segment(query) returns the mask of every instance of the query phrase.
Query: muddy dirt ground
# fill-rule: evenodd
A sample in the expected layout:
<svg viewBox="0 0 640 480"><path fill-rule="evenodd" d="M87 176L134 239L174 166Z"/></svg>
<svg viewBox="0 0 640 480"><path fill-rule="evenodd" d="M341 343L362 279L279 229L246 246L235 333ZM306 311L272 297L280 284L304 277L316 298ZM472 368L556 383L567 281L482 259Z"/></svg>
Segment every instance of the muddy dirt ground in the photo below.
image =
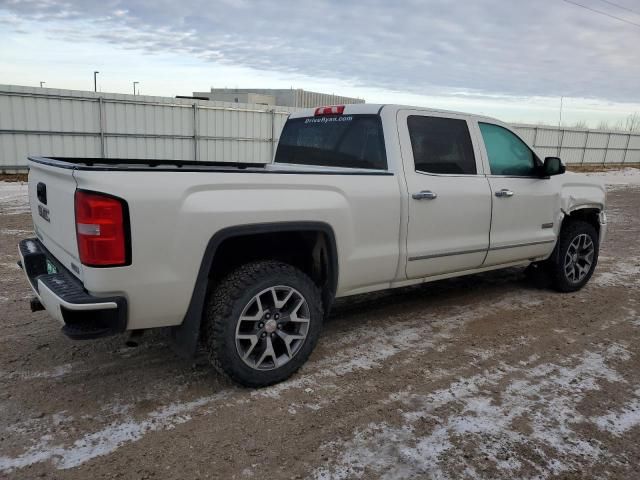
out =
<svg viewBox="0 0 640 480"><path fill-rule="evenodd" d="M336 307L308 364L289 381L261 390L238 389L205 365L179 361L161 334L146 335L137 348L126 347L124 337L78 343L63 337L57 324L43 313L29 313L30 290L15 263L17 241L30 234L30 218L18 208L5 208L0 219L0 478L58 478L71 479L140 478L194 479L217 478L454 478L640 478L640 187L617 187L609 193L609 237L602 249L597 272L588 286L576 294L557 294L527 280L519 268L346 300Z"/></svg>

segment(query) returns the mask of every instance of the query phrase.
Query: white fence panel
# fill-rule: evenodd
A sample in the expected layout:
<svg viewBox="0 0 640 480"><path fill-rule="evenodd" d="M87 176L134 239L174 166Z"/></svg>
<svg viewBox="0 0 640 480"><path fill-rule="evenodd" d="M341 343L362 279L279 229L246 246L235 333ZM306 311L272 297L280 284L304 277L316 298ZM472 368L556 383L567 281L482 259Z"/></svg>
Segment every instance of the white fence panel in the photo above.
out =
<svg viewBox="0 0 640 480"><path fill-rule="evenodd" d="M133 158L266 163L272 160L280 133L289 113L300 109L293 108L160 97L113 94L4 85L0 85L0 171L26 167L28 155L82 157ZM589 130L535 125L513 125L523 138L542 156L559 156L567 163L627 163L640 162L640 133Z"/></svg>

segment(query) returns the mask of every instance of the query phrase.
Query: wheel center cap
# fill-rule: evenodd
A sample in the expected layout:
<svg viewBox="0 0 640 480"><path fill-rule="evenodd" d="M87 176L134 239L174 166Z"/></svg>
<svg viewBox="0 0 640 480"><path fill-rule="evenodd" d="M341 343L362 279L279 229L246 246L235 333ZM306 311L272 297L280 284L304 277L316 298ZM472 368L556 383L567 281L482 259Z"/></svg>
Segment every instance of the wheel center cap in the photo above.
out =
<svg viewBox="0 0 640 480"><path fill-rule="evenodd" d="M268 320L265 324L265 330L267 333L271 333L275 331L277 327L277 323L275 320L271 319L272 320Z"/></svg>

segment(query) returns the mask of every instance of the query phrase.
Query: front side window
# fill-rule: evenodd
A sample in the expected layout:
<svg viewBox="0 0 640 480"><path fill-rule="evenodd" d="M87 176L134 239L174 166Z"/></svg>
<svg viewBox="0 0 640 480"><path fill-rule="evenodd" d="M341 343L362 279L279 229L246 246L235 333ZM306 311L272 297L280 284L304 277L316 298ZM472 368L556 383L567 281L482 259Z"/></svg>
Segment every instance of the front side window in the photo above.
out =
<svg viewBox="0 0 640 480"><path fill-rule="evenodd" d="M479 122L479 125L486 149L490 166L491 174L496 175L525 176L534 176L536 173L536 160L533 151L519 138L514 134L503 127L497 125Z"/></svg>
<svg viewBox="0 0 640 480"><path fill-rule="evenodd" d="M441 174L476 174L476 163L471 140L466 120L425 116L411 115L407 121L412 147L416 172L421 172Z"/></svg>
<svg viewBox="0 0 640 480"><path fill-rule="evenodd" d="M381 123L378 115L341 115L339 116L323 116L291 119L287 121L281 134L276 153L275 162L282 163L370 169L387 169L387 163Z"/></svg>

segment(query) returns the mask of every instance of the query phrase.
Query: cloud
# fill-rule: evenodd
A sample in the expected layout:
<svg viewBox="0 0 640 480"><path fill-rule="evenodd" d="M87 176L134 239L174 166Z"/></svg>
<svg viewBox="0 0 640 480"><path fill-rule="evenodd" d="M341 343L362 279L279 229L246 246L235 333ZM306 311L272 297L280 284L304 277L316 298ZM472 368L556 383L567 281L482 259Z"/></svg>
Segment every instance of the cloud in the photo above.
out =
<svg viewBox="0 0 640 480"><path fill-rule="evenodd" d="M419 0L391 2L384 0L349 2L333 0L311 0L261 2L244 0L179 2L166 0L65 0L11 0L0 2L0 8L14 18L41 22L51 35L77 42L79 38L90 38L127 48L141 49L148 52L176 53L208 61L321 78L339 78L354 85L403 91L421 95L465 94L531 96L570 96L631 102L640 100L640 57L637 46L640 32L638 28L556 0L543 0L536 2Z"/></svg>

